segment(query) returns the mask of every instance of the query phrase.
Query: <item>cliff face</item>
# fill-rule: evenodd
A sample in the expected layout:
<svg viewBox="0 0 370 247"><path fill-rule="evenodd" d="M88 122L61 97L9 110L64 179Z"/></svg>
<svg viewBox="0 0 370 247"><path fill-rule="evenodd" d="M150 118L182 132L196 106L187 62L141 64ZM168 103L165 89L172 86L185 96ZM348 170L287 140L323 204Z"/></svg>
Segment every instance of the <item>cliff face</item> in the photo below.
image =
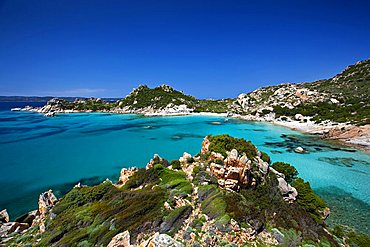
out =
<svg viewBox="0 0 370 247"><path fill-rule="evenodd" d="M296 177L297 173L290 165L285 163L269 165L269 157L259 151L252 143L226 135L206 137L203 142L201 152L194 157L186 153L178 159L170 162L156 155L148 164L145 169L122 169L118 183L107 181L92 187L78 185L57 202L50 190L40 196L40 207L31 221L32 227L13 233L9 230L2 238L2 243L11 246L31 244L37 246L210 246L254 244L275 245L284 243L293 246L299 245L304 241L327 243L334 246L338 244L326 228L325 219L330 212L323 201L313 193L309 184Z"/></svg>

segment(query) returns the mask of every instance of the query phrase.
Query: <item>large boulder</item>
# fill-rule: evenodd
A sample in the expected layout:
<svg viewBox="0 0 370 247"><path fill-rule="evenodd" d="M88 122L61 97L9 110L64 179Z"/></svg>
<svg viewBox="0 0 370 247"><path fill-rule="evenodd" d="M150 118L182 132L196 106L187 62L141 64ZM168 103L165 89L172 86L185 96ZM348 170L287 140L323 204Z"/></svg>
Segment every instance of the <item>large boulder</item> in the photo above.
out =
<svg viewBox="0 0 370 247"><path fill-rule="evenodd" d="M113 237L112 239L107 246L108 247L130 247L130 235L129 231L125 231L125 232L120 233Z"/></svg>
<svg viewBox="0 0 370 247"><path fill-rule="evenodd" d="M53 194L52 190L50 190L40 194L39 199L38 206L39 204L39 214L44 215L53 207L58 200L56 196Z"/></svg>
<svg viewBox="0 0 370 247"><path fill-rule="evenodd" d="M49 212L54 206L57 202L58 201L57 197L53 194L52 190L50 190L40 194L38 203L39 207L37 211L36 216L32 222L32 226L36 226L37 225L39 229L39 232L42 233L45 231L45 221Z"/></svg>
<svg viewBox="0 0 370 247"><path fill-rule="evenodd" d="M1 211L0 212L0 223L5 223L9 222L9 216L6 209L5 209Z"/></svg>
<svg viewBox="0 0 370 247"><path fill-rule="evenodd" d="M179 161L183 163L188 163L188 162L192 157L189 153L185 152L184 152L182 157L179 158Z"/></svg>
<svg viewBox="0 0 370 247"><path fill-rule="evenodd" d="M284 178L280 177L277 178L279 184L278 185L279 189L282 194L285 201L291 202L295 201L298 194L297 190L286 182Z"/></svg>

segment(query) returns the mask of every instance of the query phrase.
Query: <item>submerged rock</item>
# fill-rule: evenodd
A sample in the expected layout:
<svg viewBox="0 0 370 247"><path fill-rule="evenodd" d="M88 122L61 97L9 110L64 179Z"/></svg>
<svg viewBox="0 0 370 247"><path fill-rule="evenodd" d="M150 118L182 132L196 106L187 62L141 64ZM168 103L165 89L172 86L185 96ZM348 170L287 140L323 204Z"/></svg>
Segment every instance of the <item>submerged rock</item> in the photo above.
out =
<svg viewBox="0 0 370 247"><path fill-rule="evenodd" d="M294 151L297 153L304 153L305 150L301 147L297 147Z"/></svg>

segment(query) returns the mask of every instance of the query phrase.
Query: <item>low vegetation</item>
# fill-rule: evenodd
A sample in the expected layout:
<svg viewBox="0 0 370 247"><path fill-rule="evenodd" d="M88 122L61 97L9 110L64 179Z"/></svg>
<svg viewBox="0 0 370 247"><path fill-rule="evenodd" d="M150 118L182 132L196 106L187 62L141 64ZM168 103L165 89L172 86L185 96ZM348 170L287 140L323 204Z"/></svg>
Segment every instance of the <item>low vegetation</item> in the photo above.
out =
<svg viewBox="0 0 370 247"><path fill-rule="evenodd" d="M288 183L292 183L297 177L298 176L298 172L295 167L294 167L287 163L283 162L275 162L270 166L279 172L284 174L285 175L285 179Z"/></svg>
<svg viewBox="0 0 370 247"><path fill-rule="evenodd" d="M249 141L244 140L246 139L241 139L232 137L229 135L223 134L225 135L220 135L214 136L210 135L207 137L210 141L211 143L209 147L209 150L213 152L220 153L225 157L227 156L227 152L233 150L231 149L236 149L240 153L245 153L249 159L253 159L257 154L257 150L255 146Z"/></svg>

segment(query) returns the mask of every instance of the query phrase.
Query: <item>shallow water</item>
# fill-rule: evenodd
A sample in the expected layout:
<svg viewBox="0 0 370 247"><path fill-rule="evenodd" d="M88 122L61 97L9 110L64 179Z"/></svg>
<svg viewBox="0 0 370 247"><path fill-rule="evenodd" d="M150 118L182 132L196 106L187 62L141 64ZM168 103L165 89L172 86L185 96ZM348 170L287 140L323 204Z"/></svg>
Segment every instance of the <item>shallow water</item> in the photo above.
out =
<svg viewBox="0 0 370 247"><path fill-rule="evenodd" d="M257 123L231 119L225 122L223 117L188 116L184 117L144 117L137 115L118 115L102 113L64 114L49 119L40 114L27 112L13 112L1 110L0 118L0 208L7 208L13 218L37 207L38 194L51 187L59 196L66 192L75 184L80 181L84 184L96 184L107 178L116 180L122 167L144 167L155 153L170 160L179 158L184 151L194 154L199 152L203 138L207 135L225 133L250 140L261 150L267 152L274 161L284 161L293 164L298 170L302 178L309 181L312 187L325 198L334 203L336 196L349 198L352 200L342 200L343 207L368 212L370 203L370 155L320 140L313 136L306 135L281 127L265 123ZM352 217L343 214L342 209L341 213L333 213L333 218L340 222L345 222L368 232L370 219L368 214L357 214ZM310 152L304 154L298 154L293 151L299 145ZM360 227L358 226L359 218L363 219Z"/></svg>

